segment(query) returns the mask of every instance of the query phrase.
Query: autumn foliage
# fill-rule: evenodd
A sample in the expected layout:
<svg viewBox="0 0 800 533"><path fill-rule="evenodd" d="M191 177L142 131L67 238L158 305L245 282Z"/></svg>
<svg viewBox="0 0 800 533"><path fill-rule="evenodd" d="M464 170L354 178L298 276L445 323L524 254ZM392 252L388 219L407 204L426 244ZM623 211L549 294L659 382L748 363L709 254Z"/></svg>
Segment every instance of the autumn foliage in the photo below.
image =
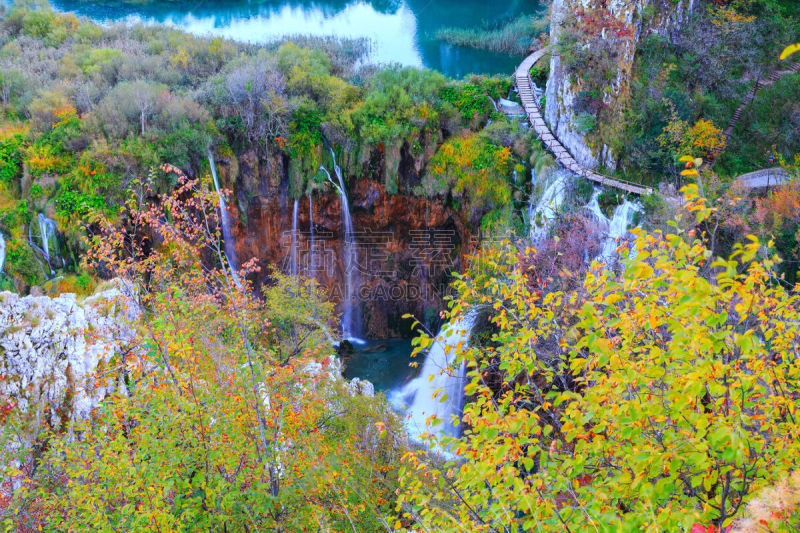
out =
<svg viewBox="0 0 800 533"><path fill-rule="evenodd" d="M134 289L143 312L136 347L112 368L125 382L125 389L101 402L89 420L42 438L34 469L6 473L24 481L4 515L10 530L75 531L265 531L342 530L357 522L367 531L379 528L391 505L397 450L397 426L382 401L353 394L338 379L325 326L333 321L331 304L324 303L314 282L273 274L262 298L253 298L245 276L255 274L247 265L234 276L224 258L216 222L217 198L208 181L189 180L181 174L174 194L158 196L149 191L128 203L123 227L97 220L101 230L92 243L91 264L121 278ZM381 421L384 432L377 431L374 422ZM161 172L175 172L174 167L165 166Z"/></svg>
<svg viewBox="0 0 800 533"><path fill-rule="evenodd" d="M467 403L464 412L465 431L461 438L442 441L459 459L443 466L415 453L407 453L401 477L402 514L413 510L424 529L446 531L495 531L517 524L530 531L687 531L697 524L709 531L725 530L759 489L777 480L797 466L799 374L794 355L800 342L798 297L774 283L773 260L758 256L761 245L755 239L737 248L729 259L715 259L694 233L652 234L640 232L620 274L595 264L579 290L569 294L538 291L523 258L535 252L508 244L484 252L459 282L451 317L478 309L489 317L490 333L457 350L468 366ZM713 210L691 188L687 190L688 210L702 222Z"/></svg>

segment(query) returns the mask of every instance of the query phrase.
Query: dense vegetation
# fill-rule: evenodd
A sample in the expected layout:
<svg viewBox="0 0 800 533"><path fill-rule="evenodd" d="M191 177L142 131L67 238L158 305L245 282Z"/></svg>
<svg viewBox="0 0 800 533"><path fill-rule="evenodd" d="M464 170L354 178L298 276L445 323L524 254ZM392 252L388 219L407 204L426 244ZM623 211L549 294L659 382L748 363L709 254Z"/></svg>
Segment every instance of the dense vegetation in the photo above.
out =
<svg viewBox="0 0 800 533"><path fill-rule="evenodd" d="M115 221L103 218L91 249L91 264L101 264L136 288L144 313L138 344L119 369L129 387L106 399L87 425L36 427L41 442L23 468L7 470L11 478L27 480L4 511L8 526L52 531L137 529L154 531L349 528L359 531L399 530L478 531L520 527L524 530L580 531L589 523L602 530L687 530L694 524L730 525L750 500L796 468L798 372L794 354L800 341L796 325L800 304L775 271L777 263L754 237L719 259L706 245L713 237L702 228L726 226L730 197L712 206L691 187L669 233L639 231L619 270L604 269L597 262L576 275L577 284L556 283L546 272L555 257L508 242L486 245L455 284L456 296L448 314L451 319L478 312L484 325L453 353L468 366L462 437L425 437L431 446L451 449L459 458L454 462L408 444L394 413L378 398L362 397L325 372L332 349L324 342L331 306L322 302L313 282L279 276L260 301L232 282L224 262L209 270L202 257L222 257L219 233L198 222L198 214L213 220L217 199L206 183L190 180L171 167L179 186L174 193L127 204L126 215L141 235L157 235L164 246L145 254L146 239L119 231ZM46 405L30 405L31 413L3 412L5 428L18 428ZM422 337L418 351L428 348L434 339ZM452 421L431 419L431 427Z"/></svg>
<svg viewBox="0 0 800 533"><path fill-rule="evenodd" d="M633 27L613 17L607 8L596 7L574 15L566 21L557 47L562 60L582 86L573 106L578 128L597 152L604 144L609 147L626 178L655 185L665 179L679 180L678 158L685 154L717 160L716 170L722 176L729 177L771 165L767 157L772 154L773 165L780 155L790 160L800 147L798 133L798 77L790 75L759 91L734 128L732 141L726 147L722 133L732 121L736 108L748 101L757 82L787 67L777 59L784 45L799 40L800 12L796 3L771 0L735 1L728 2L701 2L691 17L670 33L658 32L643 34L636 44L636 54L633 60L630 93L616 99L618 105L608 105L618 71L626 69L631 58L619 56L620 44L636 38ZM664 25L655 8L642 11L643 24Z"/></svg>
<svg viewBox="0 0 800 533"><path fill-rule="evenodd" d="M402 148L426 162L447 136L466 136L477 155L489 162L501 148L510 147L519 135L503 114L496 113L492 102L508 92L509 81L477 77L456 83L435 72L397 67L379 70L367 66L355 72L353 66L366 50L363 42L303 39L258 48L220 39L198 38L176 30L144 26L103 28L70 15L22 4L5 12L0 35L0 94L4 113L0 129L0 229L9 241L5 277L19 290L44 282L42 259L27 244L23 229L41 212L55 220L67 241L61 243L70 270L79 270L82 227L97 211L112 217L126 198L149 175L155 191L166 192L174 186L169 175L150 171L167 162L194 176L207 172L208 147L221 156L237 158L250 153L272 174L287 160L291 195L297 198L309 190L328 188L321 165L332 166L326 144L335 149L347 176L359 177L367 170L382 172L381 181L391 194L404 186L398 175ZM439 188L417 187L417 193L441 196L466 207L474 197L478 216L501 206L495 200L511 197L511 165L488 186L503 189L502 195L482 191L483 182L472 180L470 191L458 181L438 181ZM517 143L516 164L526 164L531 151L529 142ZM492 134L474 137L490 118L494 121ZM240 203L254 191L237 191Z"/></svg>
<svg viewBox="0 0 800 533"><path fill-rule="evenodd" d="M568 26L556 52L587 84L577 100L579 125L589 140L613 146L627 175L648 183L689 184L675 194L642 198L631 238L611 239L614 259L599 254L611 222L599 220L630 198L571 178L542 239L528 238L534 210L527 204L553 184L553 162L530 132L495 109L494 101L509 93L509 79L478 77L455 82L431 70L353 66L363 52L360 42L299 40L258 47L145 26L104 28L44 6L21 4L4 11L0 29L0 228L8 244L2 283L23 292L60 272L70 277L49 282L56 292L90 293L101 279L115 279L139 314L124 335L117 330L84 332L126 346L95 373L120 383L82 420L66 413L80 384L66 368L63 404L46 396L23 406L0 394L0 524L8 531L390 531L730 531L795 531L799 518L800 302L796 281L800 256L800 186L795 182L750 194L726 183L725 175L760 167L759 153L768 146L792 178L800 177L800 139L796 125L798 76L789 76L761 91L741 120L733 142L727 144L720 132L754 79L775 67L779 51L796 37L800 8L789 0L734 0L705 3L675 41L645 35L635 61L625 122L612 122L602 100L618 60L602 50L605 38L631 38L625 27L603 27L605 3L594 4L596 27ZM340 376L334 307L315 280L265 271L246 259L237 273L227 259L218 216L222 196L212 189L208 153L264 170L258 177L284 183L286 200L314 191L335 194L327 168L340 161L348 187L369 179L390 195L419 195L458 211L483 239L474 254L466 250L443 321L475 324L463 341L444 349L454 360L442 373L465 371L465 400L460 420L430 417L420 442L412 440L384 395L372 396ZM507 39L523 21L488 35L448 33L451 40L511 50L521 42ZM48 258L35 244L46 230L44 214L56 220L64 238ZM253 191L228 174L240 214ZM414 353L424 357L440 338L421 332ZM458 437L436 431L443 423L459 426ZM419 165L419 173L403 172L401 159ZM255 273L269 280L259 291L250 281ZM593 47L575 46L588 30ZM0 384L20 378L0 373Z"/></svg>
<svg viewBox="0 0 800 533"><path fill-rule="evenodd" d="M13 506L3 511L4 525L11 530L73 531L77 530L196 531L301 530L319 527L341 529L356 520L367 530L379 530L391 508L390 499L396 480L402 433L384 400L356 395L327 375L334 371L331 345L325 345L325 331L318 326L329 320L333 305L322 302L318 286L279 275L260 300L253 298L248 287L232 283L226 270L204 268L202 257L219 252L219 234L196 222L198 213L214 218L216 194L172 168L178 187L174 193L161 196L154 210L151 197L125 208L138 235L122 233L114 221L102 219L90 250L90 264L101 264L139 294L138 303L144 312L142 333L133 339L126 356L110 362L108 371L120 374L126 386L99 405L90 421L67 424L67 428L44 422L51 407L44 401L2 416L2 458L5 466L21 452L24 471L34 481L16 492ZM36 451L26 460L27 451L8 447L20 430L38 432ZM165 245L144 260L144 233L157 236ZM4 468L4 475L18 479L23 470ZM171 226L161 223L164 212L173 217ZM379 420L387 432L380 434L373 424Z"/></svg>
<svg viewBox="0 0 800 533"><path fill-rule="evenodd" d="M760 245L756 240L737 248L730 259L715 259L692 228L714 212L693 188L687 191L688 211L697 217L678 219L671 234L639 232L620 275L594 265L577 290L544 292L533 251L506 244L479 255L460 281L452 317L480 310L490 316L488 334L459 353L468 366L466 429L461 439L444 439L463 460L438 466L413 453L401 473L402 500L409 505L407 516L429 530L457 530L463 523L468 531L501 530L514 522L526 530L582 530L637 531L688 530L694 523L728 526L755 489L781 479L796 466L798 371L794 356L800 336L794 326L799 308L797 296L774 284L772 259L756 258Z"/></svg>

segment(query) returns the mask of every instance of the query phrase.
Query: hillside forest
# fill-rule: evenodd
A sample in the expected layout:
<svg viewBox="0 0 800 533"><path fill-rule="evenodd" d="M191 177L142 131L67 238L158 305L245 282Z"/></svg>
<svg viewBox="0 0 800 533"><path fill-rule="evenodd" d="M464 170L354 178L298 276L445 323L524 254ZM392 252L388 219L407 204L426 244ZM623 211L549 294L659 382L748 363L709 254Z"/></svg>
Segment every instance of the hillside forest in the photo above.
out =
<svg viewBox="0 0 800 533"><path fill-rule="evenodd" d="M792 0L530 0L483 21L481 2L433 0L430 10L414 1L225 3L18 0L0 4L0 526L3 531L446 532L596 531L787 532L800 530L800 299L800 4ZM219 9L222 23L275 20L289 12L341 22L357 8L383 24L414 16L418 62L377 62L377 44L342 27L336 34L286 34L260 41L178 27L176 12L196 21ZM471 75L447 76L429 58L431 48L441 56ZM539 50L542 58L523 70L489 71L484 65L519 65Z"/></svg>

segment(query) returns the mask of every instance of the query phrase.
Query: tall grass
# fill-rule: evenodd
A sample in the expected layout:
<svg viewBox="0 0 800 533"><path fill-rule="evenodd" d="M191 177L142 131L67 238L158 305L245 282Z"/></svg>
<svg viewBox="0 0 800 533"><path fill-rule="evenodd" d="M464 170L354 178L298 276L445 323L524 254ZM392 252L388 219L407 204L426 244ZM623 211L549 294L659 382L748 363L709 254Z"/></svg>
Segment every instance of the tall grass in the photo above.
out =
<svg viewBox="0 0 800 533"><path fill-rule="evenodd" d="M443 28L436 32L435 38L456 45L488 50L495 52L519 55L526 53L530 48L535 38L541 33L547 31L548 21L546 17L536 17L529 15L522 15L500 26L479 29L469 28Z"/></svg>

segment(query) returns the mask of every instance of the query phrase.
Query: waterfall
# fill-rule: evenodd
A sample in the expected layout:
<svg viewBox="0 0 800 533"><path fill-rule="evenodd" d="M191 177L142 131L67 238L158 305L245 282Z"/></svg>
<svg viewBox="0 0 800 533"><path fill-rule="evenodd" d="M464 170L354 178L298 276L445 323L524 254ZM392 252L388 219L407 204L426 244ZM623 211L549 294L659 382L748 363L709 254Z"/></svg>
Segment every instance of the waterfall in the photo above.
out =
<svg viewBox="0 0 800 533"><path fill-rule="evenodd" d="M360 332L360 317L356 292L358 284L358 254L348 200L343 180L341 168L337 164L336 158L333 148L329 146L335 173L338 180L338 188L340 195L342 207L342 218L345 235L345 256L344 260L345 286L343 302L342 331L343 337L352 341L361 341L356 337ZM327 169L321 168L327 173L330 181L332 181Z"/></svg>
<svg viewBox="0 0 800 533"><path fill-rule="evenodd" d="M606 233L602 241L601 250L595 260L610 266L617 254L616 250L618 241L626 235L634 214L642 209L639 204L626 200L621 204L616 207L610 220L601 210L598 199L603 189L596 188L589 202L585 207L602 226Z"/></svg>
<svg viewBox="0 0 800 533"><path fill-rule="evenodd" d="M641 206L626 199L623 203L617 206L608 225L608 233L603 243L602 250L596 259L608 265L615 259L617 252L618 240L625 237L634 215L641 210Z"/></svg>
<svg viewBox="0 0 800 533"><path fill-rule="evenodd" d="M529 234L530 238L533 243L540 243L547 236L550 224L556 217L559 210L565 199L565 194L571 175L568 171L561 170L554 172L555 176L553 180L545 189L535 206L532 201L529 207L530 230Z"/></svg>
<svg viewBox="0 0 800 533"><path fill-rule="evenodd" d="M6 256L6 245L4 237L0 231L0 273L2 273Z"/></svg>
<svg viewBox="0 0 800 533"><path fill-rule="evenodd" d="M418 439L423 433L431 433L438 437L445 436L457 437L459 433L458 425L453 426L453 417L460 417L464 400L465 366L463 362L456 368L451 368L456 356L457 347L466 347L476 317L471 313L443 326L429 350L419 376L391 395L392 402L396 408L406 411L406 424L411 436ZM426 426L426 420L433 415L442 420L442 423L435 426ZM436 391L439 391L437 398L433 397Z"/></svg>
<svg viewBox="0 0 800 533"><path fill-rule="evenodd" d="M290 268L290 274L295 278L298 274L298 257L297 253L298 237L298 209L299 201L295 198L293 206L292 232L291 237Z"/></svg>
<svg viewBox="0 0 800 533"><path fill-rule="evenodd" d="M315 239L314 230L313 207L312 195L309 191L308 195L309 209L309 230L310 238L308 260L307 258L308 272L310 277L314 277L316 272L315 268L316 268L314 261L315 253Z"/></svg>
<svg viewBox="0 0 800 533"><path fill-rule="evenodd" d="M53 264L55 259L60 259L61 267L66 265L58 249L58 232L57 223L40 212L37 216L39 235L39 242L38 246L34 240L32 231L33 225L29 223L28 232L29 242L32 248L39 251L45 259L50 270L51 275L55 275Z"/></svg>
<svg viewBox="0 0 800 533"><path fill-rule="evenodd" d="M210 147L207 149L211 175L212 173L213 183L219 199L220 217L220 221L222 228L225 253L226 258L229 265L235 282L238 286L238 279L236 273L238 268L237 263L234 241L232 234L229 217L226 206L225 198L221 190L218 179L214 157Z"/></svg>
<svg viewBox="0 0 800 533"><path fill-rule="evenodd" d="M625 236L635 214L641 210L641 206L637 203L626 200L616 207L610 220L602 211L599 204L599 198L603 190L596 186L590 200L584 207L600 225L606 234L601 243L601 251L595 259L603 264L610 265L616 257L617 241ZM555 177L547 186L538 201L534 204L532 194L529 206L530 238L533 243L539 243L546 237L551 223L555 218L564 201L568 181L571 175L568 171L560 170L555 173ZM535 169L531 169L531 184L533 190L536 180Z"/></svg>
<svg viewBox="0 0 800 533"><path fill-rule="evenodd" d="M609 220L602 211L599 205L599 197L602 193L602 189L598 187L594 189L592 196L588 204L584 206L603 227L607 232L610 222Z"/></svg>
<svg viewBox="0 0 800 533"><path fill-rule="evenodd" d="M51 250L50 248L51 244L57 244L57 226L55 222L41 213L37 216L39 224L41 248L44 253L46 259L51 266L51 272L52 270L51 253L55 253L58 257L58 253L57 249Z"/></svg>

